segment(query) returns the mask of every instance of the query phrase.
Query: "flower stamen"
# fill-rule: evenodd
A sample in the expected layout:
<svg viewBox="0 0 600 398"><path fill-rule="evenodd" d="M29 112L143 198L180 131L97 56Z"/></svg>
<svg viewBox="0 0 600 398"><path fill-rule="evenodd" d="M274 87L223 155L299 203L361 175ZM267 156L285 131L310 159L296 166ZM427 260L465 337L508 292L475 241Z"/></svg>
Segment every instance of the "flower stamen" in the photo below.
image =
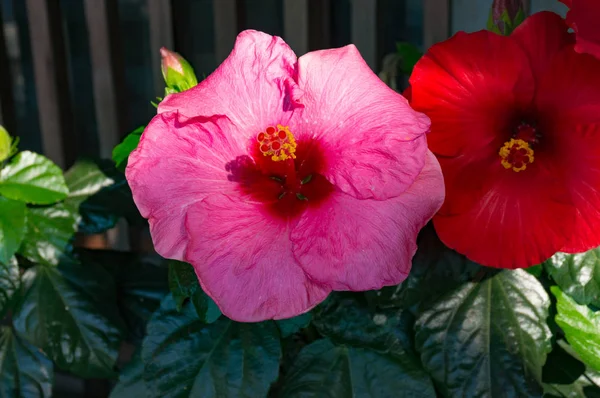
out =
<svg viewBox="0 0 600 398"><path fill-rule="evenodd" d="M532 164L534 161L534 151L530 147L529 143L521 139L516 139L512 138L503 145L499 152L502 166L506 169L511 169L515 172L519 172L525 170L528 164Z"/></svg>
<svg viewBox="0 0 600 398"><path fill-rule="evenodd" d="M265 132L260 132L257 136L260 152L265 156L270 156L272 161L278 162L296 158L295 154L297 145L295 138L290 130L288 126L277 125L277 128L271 126L267 128Z"/></svg>

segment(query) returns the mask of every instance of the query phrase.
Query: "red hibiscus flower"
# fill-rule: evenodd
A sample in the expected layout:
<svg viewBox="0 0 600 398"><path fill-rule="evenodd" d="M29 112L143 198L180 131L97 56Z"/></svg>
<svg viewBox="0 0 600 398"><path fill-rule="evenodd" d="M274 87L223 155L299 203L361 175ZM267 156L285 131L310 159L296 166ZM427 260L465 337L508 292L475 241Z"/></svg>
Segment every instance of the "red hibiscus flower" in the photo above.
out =
<svg viewBox="0 0 600 398"><path fill-rule="evenodd" d="M600 1L596 0L559 0L570 8L566 19L569 26L575 31L577 41L575 46L575 50L580 53L588 53L600 59L600 30L598 26L598 21L600 18Z"/></svg>
<svg viewBox="0 0 600 398"><path fill-rule="evenodd" d="M556 14L544 12L531 16L508 37L485 31L469 34L462 32L432 48L417 64L410 80L412 86L411 103L414 108L427 114L433 120L428 143L440 162L446 182L446 201L434 219L435 228L445 244L483 265L505 268L518 268L539 264L557 251L582 251L600 245L600 61L586 54L578 54L573 49L574 40L563 20Z"/></svg>

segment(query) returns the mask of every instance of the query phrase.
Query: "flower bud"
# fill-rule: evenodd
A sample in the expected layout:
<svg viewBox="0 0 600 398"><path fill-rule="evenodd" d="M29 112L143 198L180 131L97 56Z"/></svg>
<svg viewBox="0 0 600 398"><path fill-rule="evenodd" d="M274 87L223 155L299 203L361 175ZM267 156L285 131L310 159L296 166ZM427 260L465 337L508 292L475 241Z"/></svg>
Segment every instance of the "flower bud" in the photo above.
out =
<svg viewBox="0 0 600 398"><path fill-rule="evenodd" d="M162 58L161 68L166 85L166 94L181 92L189 89L197 85L198 82L192 67L182 56L163 47L160 50Z"/></svg>
<svg viewBox="0 0 600 398"><path fill-rule="evenodd" d="M0 162L2 162L8 158L11 154L13 149L12 145L12 141L10 136L6 130L0 125Z"/></svg>
<svg viewBox="0 0 600 398"><path fill-rule="evenodd" d="M510 35L515 28L522 23L525 18L525 7L524 0L494 0L492 6L487 26L489 30L502 35Z"/></svg>

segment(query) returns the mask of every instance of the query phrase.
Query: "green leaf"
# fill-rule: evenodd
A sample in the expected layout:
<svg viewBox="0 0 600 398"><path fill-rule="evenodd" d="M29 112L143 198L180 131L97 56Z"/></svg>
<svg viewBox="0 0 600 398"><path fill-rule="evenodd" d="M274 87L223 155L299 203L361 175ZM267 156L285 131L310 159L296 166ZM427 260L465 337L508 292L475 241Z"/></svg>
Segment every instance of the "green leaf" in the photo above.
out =
<svg viewBox="0 0 600 398"><path fill-rule="evenodd" d="M335 346L328 338L314 342L301 351L285 379L279 396L283 398L294 397L348 397L373 398L402 396L413 397L436 397L430 378L419 368L412 369L396 358L367 349L348 346Z"/></svg>
<svg viewBox="0 0 600 398"><path fill-rule="evenodd" d="M281 320L275 321L280 331L282 338L286 338L296 333L310 324L312 317L312 313L308 312L292 318Z"/></svg>
<svg viewBox="0 0 600 398"><path fill-rule="evenodd" d="M178 311L181 311L183 304L185 300L191 298L199 287L198 279L192 266L188 263L172 260L169 263L169 270L168 275L169 287L174 299Z"/></svg>
<svg viewBox="0 0 600 398"><path fill-rule="evenodd" d="M554 295L557 299L557 315L555 319L557 323L564 331L566 339L584 363L597 371L600 371L600 313L595 313L586 306L579 305L572 299L557 287L553 286L551 290Z"/></svg>
<svg viewBox="0 0 600 398"><path fill-rule="evenodd" d="M382 308L398 308L423 307L434 301L442 295L460 286L471 279L479 272L488 270L469 260L464 256L448 248L440 241L431 225L423 229L418 238L418 249L413 261L412 269L407 279L399 285L384 288L378 291L367 292L367 296L373 305Z"/></svg>
<svg viewBox="0 0 600 398"><path fill-rule="evenodd" d="M65 182L61 169L51 161L44 156L28 151L24 151L15 156L8 165L4 167L0 173L0 194L10 199L36 204L52 204L67 197L69 191Z"/></svg>
<svg viewBox="0 0 600 398"><path fill-rule="evenodd" d="M585 365L577 359L568 353L558 344L556 345L548 356L546 362L543 367L542 376L542 382L552 384L571 384L577 381L586 370Z"/></svg>
<svg viewBox="0 0 600 398"><path fill-rule="evenodd" d="M525 269L525 271L537 278L540 278L542 274L543 270L543 268L542 264L537 264L539 265L532 266Z"/></svg>
<svg viewBox="0 0 600 398"><path fill-rule="evenodd" d="M76 254L84 267L93 266L100 266L108 270L114 278L116 284L119 309L129 331L131 339L135 341L141 340L145 334L146 325L152 315L160 305L161 301L168 292L166 261L157 255L142 255L135 253L122 252L106 250L83 250L79 249Z"/></svg>
<svg viewBox="0 0 600 398"><path fill-rule="evenodd" d="M141 355L140 350L137 350L132 359L120 373L118 382L110 395L110 398L137 398L148 397L149 395L143 376L144 376L144 365L141 359Z"/></svg>
<svg viewBox="0 0 600 398"><path fill-rule="evenodd" d="M61 263L60 267L49 267L37 266L30 269L23 275L24 296L14 315L14 325L19 334L44 351L61 368L82 377L91 377L95 378L112 377L122 337L121 321L116 310L116 294L113 280L107 272L99 267L67 263Z"/></svg>
<svg viewBox="0 0 600 398"><path fill-rule="evenodd" d="M416 333L415 343L423 364L438 384L444 395L457 396L541 396L540 386L542 367L551 348L551 333L546 323L550 301L546 292L537 279L522 270L504 271L478 283L467 283L441 298L418 316L415 327Z"/></svg>
<svg viewBox="0 0 600 398"><path fill-rule="evenodd" d="M62 204L57 204L49 207L37 208L29 208L27 218L27 228L25 236L21 246L18 252L31 261L39 264L56 266L71 250L71 240L77 228L77 214L69 210Z"/></svg>
<svg viewBox="0 0 600 398"><path fill-rule="evenodd" d="M344 293L331 293L330 297L314 311L313 324L321 334L328 337L337 343L368 348L396 355L412 363L417 369L420 365L418 357L412 352L413 343L411 338L414 322L414 318L410 313L397 310L372 310L368 305L365 299L360 294Z"/></svg>
<svg viewBox="0 0 600 398"><path fill-rule="evenodd" d="M14 397L27 398L51 397L52 393L53 375L53 366L51 361L42 354L38 348L33 346L20 338L8 327L4 326L0 328L0 396L8 398Z"/></svg>
<svg viewBox="0 0 600 398"><path fill-rule="evenodd" d="M25 235L26 212L27 210L25 203L8 199L0 196L0 262L8 263L21 244Z"/></svg>
<svg viewBox="0 0 600 398"><path fill-rule="evenodd" d="M114 181L114 183L101 189L98 193L90 197L79 206L79 210L81 214L81 221L79 227L79 231L86 234L95 234L104 232L114 227L119 219L123 217L132 225L146 225L146 221L141 217L133 200L131 191L125 178L124 174L116 169L112 161L105 160L97 162L98 166L105 176Z"/></svg>
<svg viewBox="0 0 600 398"><path fill-rule="evenodd" d="M578 303L584 305L592 304L596 306L600 306L600 247L587 252L578 254L557 253L544 263L545 268L548 273L560 288L564 292L573 298Z"/></svg>
<svg viewBox="0 0 600 398"><path fill-rule="evenodd" d="M403 73L410 76L415 65L420 59L423 55L421 51L414 45L410 43L405 42L397 43L397 52L401 58L401 64L400 68Z"/></svg>
<svg viewBox="0 0 600 398"><path fill-rule="evenodd" d="M226 318L222 318L209 326L198 318L192 306L184 306L181 314L177 310L175 302L171 296L167 296L148 325L148 335L142 344L142 358L145 365L144 375L149 391L154 392L152 396L165 398L196 397L264 397L278 376L281 349L278 330L274 322L265 322L253 324L236 323Z"/></svg>
<svg viewBox="0 0 600 398"><path fill-rule="evenodd" d="M207 323L211 323L217 320L221 315L219 308L210 297L204 293L199 285L198 279L192 266L188 263L172 260L169 263L169 286L175 302L177 310L181 311L183 304L186 300L191 298L192 303L196 309L198 316Z"/></svg>
<svg viewBox="0 0 600 398"><path fill-rule="evenodd" d="M15 292L18 290L20 283L20 277L18 263L14 257L5 262L0 262L0 319L2 319L7 310Z"/></svg>
<svg viewBox="0 0 600 398"><path fill-rule="evenodd" d="M96 162L89 160L84 160L78 162L69 169L65 174L66 183L70 191L68 197L65 201L65 205L72 208L76 212L78 211L80 204L84 202L87 198L97 193L103 188L113 184L114 180L104 174Z"/></svg>
<svg viewBox="0 0 600 398"><path fill-rule="evenodd" d="M140 126L132 132L126 136L124 140L113 149L112 158L116 165L117 169L124 171L127 165L128 159L131 152L136 149L139 143L142 134L146 126Z"/></svg>

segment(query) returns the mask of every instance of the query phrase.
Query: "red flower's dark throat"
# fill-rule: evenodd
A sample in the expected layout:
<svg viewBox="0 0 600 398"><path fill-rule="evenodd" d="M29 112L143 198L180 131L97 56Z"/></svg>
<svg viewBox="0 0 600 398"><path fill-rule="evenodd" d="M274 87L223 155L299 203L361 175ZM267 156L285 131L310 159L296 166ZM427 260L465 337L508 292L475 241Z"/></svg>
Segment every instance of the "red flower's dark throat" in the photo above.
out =
<svg viewBox="0 0 600 398"><path fill-rule="evenodd" d="M499 150L500 162L505 169L520 172L526 170L528 166L532 164L535 160L534 153L534 148L539 142L541 136L534 124L522 121L514 128L512 136Z"/></svg>
<svg viewBox="0 0 600 398"><path fill-rule="evenodd" d="M265 205L265 210L274 216L286 219L297 216L310 206L316 206L328 197L333 191L333 186L322 174L326 166L323 148L318 140L296 140L292 133L284 126L271 126L258 134L255 141L250 144L249 156L243 156L227 164L226 168L229 173L230 182L238 183L238 187L249 200L259 201Z"/></svg>

